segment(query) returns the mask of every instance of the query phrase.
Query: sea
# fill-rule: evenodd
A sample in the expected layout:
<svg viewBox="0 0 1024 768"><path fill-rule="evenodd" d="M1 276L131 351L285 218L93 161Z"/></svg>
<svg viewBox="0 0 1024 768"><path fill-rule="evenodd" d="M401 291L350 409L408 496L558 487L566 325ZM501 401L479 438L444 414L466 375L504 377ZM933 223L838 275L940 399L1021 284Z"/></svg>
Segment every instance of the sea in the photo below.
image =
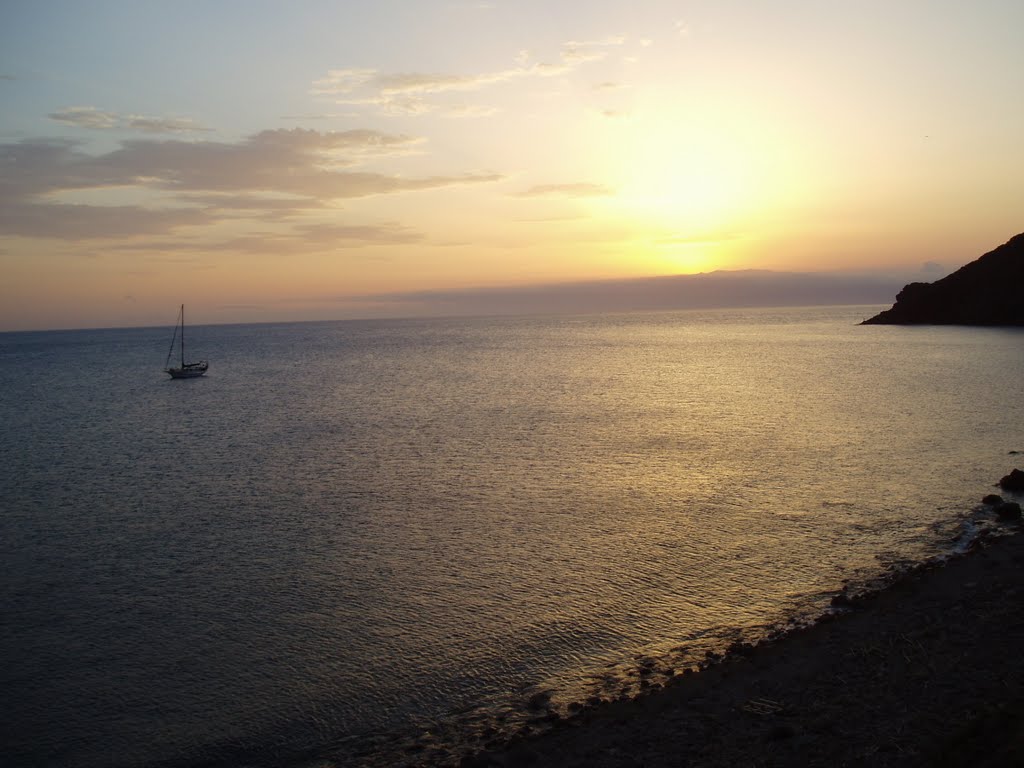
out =
<svg viewBox="0 0 1024 768"><path fill-rule="evenodd" d="M839 589L865 588L912 564L959 550L984 531L999 532L980 500L1013 466L1023 467L1024 417L1024 329L859 326L881 307L850 306L574 316L386 320L188 327L189 354L211 362L205 378L172 381L162 370L172 327L0 333L0 587L4 765L135 768L445 765L512 733L539 729L589 703L644 694L734 643L773 637L826 612Z"/></svg>

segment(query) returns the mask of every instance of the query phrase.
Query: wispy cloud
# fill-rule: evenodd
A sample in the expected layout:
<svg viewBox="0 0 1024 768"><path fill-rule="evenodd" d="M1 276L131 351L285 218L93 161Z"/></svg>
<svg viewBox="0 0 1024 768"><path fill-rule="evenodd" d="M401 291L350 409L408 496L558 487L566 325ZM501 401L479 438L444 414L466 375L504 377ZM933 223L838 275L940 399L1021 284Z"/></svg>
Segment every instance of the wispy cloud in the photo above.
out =
<svg viewBox="0 0 1024 768"><path fill-rule="evenodd" d="M593 61L598 61L606 58L609 49L623 46L626 41L624 37L616 36L597 40L585 41L571 41L563 45L561 59L565 64L575 66Z"/></svg>
<svg viewBox="0 0 1024 768"><path fill-rule="evenodd" d="M193 243L191 249L205 253L220 252L234 252L248 254L284 255L331 251L369 246L400 245L422 242L424 238L421 233L393 222L359 224L311 223L294 227L284 232L258 232L243 236L218 241Z"/></svg>
<svg viewBox="0 0 1024 768"><path fill-rule="evenodd" d="M496 114L500 110L496 107L483 105L456 104L451 106L444 112L443 116L450 118L463 118L486 117Z"/></svg>
<svg viewBox="0 0 1024 768"><path fill-rule="evenodd" d="M388 73L366 68L335 69L313 82L311 92L316 96L332 97L336 103L351 106L372 106L384 113L413 115L450 110L452 105L428 101L423 97L459 91L478 91L488 86L529 78L545 78L565 74L588 63L607 58L609 48L625 45L625 39L619 36L590 41L572 41L564 44L555 59L533 61L530 52L521 51L516 55L514 65L506 69L470 74L408 72ZM467 112L465 105L459 105L464 114L492 114L494 108L478 107Z"/></svg>
<svg viewBox="0 0 1024 768"><path fill-rule="evenodd" d="M312 222L278 230L269 229L255 230L240 236L216 239L194 236L176 236L166 239L132 240L106 247L106 251L118 251L144 254L148 261L167 260L170 253L183 254L172 257L173 262L192 261L199 257L215 253L225 253L282 255L318 253L368 246L401 245L422 242L425 238L422 233L396 222L345 224L334 222Z"/></svg>
<svg viewBox="0 0 1024 768"><path fill-rule="evenodd" d="M0 206L0 234L32 238L54 238L68 240L103 238L118 238L138 235L168 232L180 227L210 223L210 217L201 210L173 208L160 210L152 210L137 206L94 206L61 204L7 203Z"/></svg>
<svg viewBox="0 0 1024 768"><path fill-rule="evenodd" d="M406 154L421 140L411 137L364 130L324 133L308 129L267 130L235 143L227 142L140 139L123 142L111 152L95 155L84 152L78 143L68 141L32 140L0 145L0 205L0 233L36 237L96 237L165 232L188 224L201 224L232 215L229 209L266 212L276 217L320 207L327 201L496 181L501 177L490 172L408 177L355 169L375 157ZM137 207L129 209L103 205L69 205L60 196L73 192L93 191L97 193L114 188L131 188L170 197L174 203L165 210Z"/></svg>
<svg viewBox="0 0 1024 768"><path fill-rule="evenodd" d="M119 117L113 113L106 112L93 107L77 107L73 106L49 114L48 118L61 123L77 127L97 130L112 129L118 127L120 123Z"/></svg>
<svg viewBox="0 0 1024 768"><path fill-rule="evenodd" d="M188 118L172 118L150 117L138 115L127 115L124 119L128 128L151 133L174 133L197 132L208 132L213 129L202 126Z"/></svg>
<svg viewBox="0 0 1024 768"><path fill-rule="evenodd" d="M340 172L339 168L357 165L369 156L404 152L419 139L367 130L322 133L310 129L267 130L235 143L224 142L167 140L134 140L122 142L119 148L102 155L90 155L80 151L78 143L66 141L30 140L0 146L0 156L7 172L0 189L3 196L52 193L66 190L138 185L174 191L274 191L312 197L349 197L399 189L406 184L415 189L427 180L408 180L371 173Z"/></svg>
<svg viewBox="0 0 1024 768"><path fill-rule="evenodd" d="M614 194L614 190L604 185L589 183L566 183L562 184L555 184L537 185L515 194L519 197L565 197L574 198L607 196Z"/></svg>
<svg viewBox="0 0 1024 768"><path fill-rule="evenodd" d="M105 111L92 106L72 106L48 114L49 118L62 124L92 130L136 130L148 133L173 133L206 132L211 130L188 118L156 117L130 114L126 115Z"/></svg>
<svg viewBox="0 0 1024 768"><path fill-rule="evenodd" d="M267 222L284 221L327 207L327 202L304 197L290 196L268 196L257 193L189 193L177 195L177 200L183 204L204 209L208 214L221 218L252 218Z"/></svg>
<svg viewBox="0 0 1024 768"><path fill-rule="evenodd" d="M348 225L333 223L314 223L302 225L295 228L296 235L319 242L328 242L336 244L351 244L384 243L388 244L417 242L424 238L421 234L396 222L386 222L372 225Z"/></svg>
<svg viewBox="0 0 1024 768"><path fill-rule="evenodd" d="M326 76L313 82L312 93L318 95L338 95L351 93L370 83L377 74L377 69L350 68L348 69L338 69L330 70Z"/></svg>

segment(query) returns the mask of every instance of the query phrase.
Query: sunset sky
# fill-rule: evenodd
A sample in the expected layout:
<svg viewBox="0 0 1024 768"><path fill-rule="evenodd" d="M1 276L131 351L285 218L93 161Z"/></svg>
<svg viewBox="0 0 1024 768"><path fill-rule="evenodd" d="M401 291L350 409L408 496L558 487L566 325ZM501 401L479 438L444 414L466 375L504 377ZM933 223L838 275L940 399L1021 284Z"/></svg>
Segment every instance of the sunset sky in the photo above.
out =
<svg viewBox="0 0 1024 768"><path fill-rule="evenodd" d="M452 0L140 2L4 2L0 16L0 330L166 324L184 300L195 323L398 316L429 310L423 292L742 269L891 273L931 280L1024 231L1024 7L1020 0L839 2L782 0L659 2Z"/></svg>

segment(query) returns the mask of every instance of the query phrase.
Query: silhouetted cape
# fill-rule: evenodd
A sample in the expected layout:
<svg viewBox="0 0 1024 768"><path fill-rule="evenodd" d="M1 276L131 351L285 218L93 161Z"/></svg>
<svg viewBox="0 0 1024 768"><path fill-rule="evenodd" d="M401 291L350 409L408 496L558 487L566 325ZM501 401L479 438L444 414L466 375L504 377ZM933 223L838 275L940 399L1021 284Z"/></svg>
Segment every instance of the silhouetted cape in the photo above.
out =
<svg viewBox="0 0 1024 768"><path fill-rule="evenodd" d="M1024 232L990 252L967 264L955 272L933 283L910 283L899 292L892 307L866 320L861 324L942 324L998 326L1024 326Z"/></svg>

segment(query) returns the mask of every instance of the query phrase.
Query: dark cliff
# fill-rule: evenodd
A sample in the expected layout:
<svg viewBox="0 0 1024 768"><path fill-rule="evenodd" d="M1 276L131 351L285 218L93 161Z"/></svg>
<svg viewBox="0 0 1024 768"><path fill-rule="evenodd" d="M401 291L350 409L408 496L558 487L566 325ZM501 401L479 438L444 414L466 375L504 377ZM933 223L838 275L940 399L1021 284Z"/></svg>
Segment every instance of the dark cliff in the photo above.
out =
<svg viewBox="0 0 1024 768"><path fill-rule="evenodd" d="M919 324L994 325L1024 326L1024 232L944 278L933 283L910 283L898 293L894 306L867 320L862 324Z"/></svg>

